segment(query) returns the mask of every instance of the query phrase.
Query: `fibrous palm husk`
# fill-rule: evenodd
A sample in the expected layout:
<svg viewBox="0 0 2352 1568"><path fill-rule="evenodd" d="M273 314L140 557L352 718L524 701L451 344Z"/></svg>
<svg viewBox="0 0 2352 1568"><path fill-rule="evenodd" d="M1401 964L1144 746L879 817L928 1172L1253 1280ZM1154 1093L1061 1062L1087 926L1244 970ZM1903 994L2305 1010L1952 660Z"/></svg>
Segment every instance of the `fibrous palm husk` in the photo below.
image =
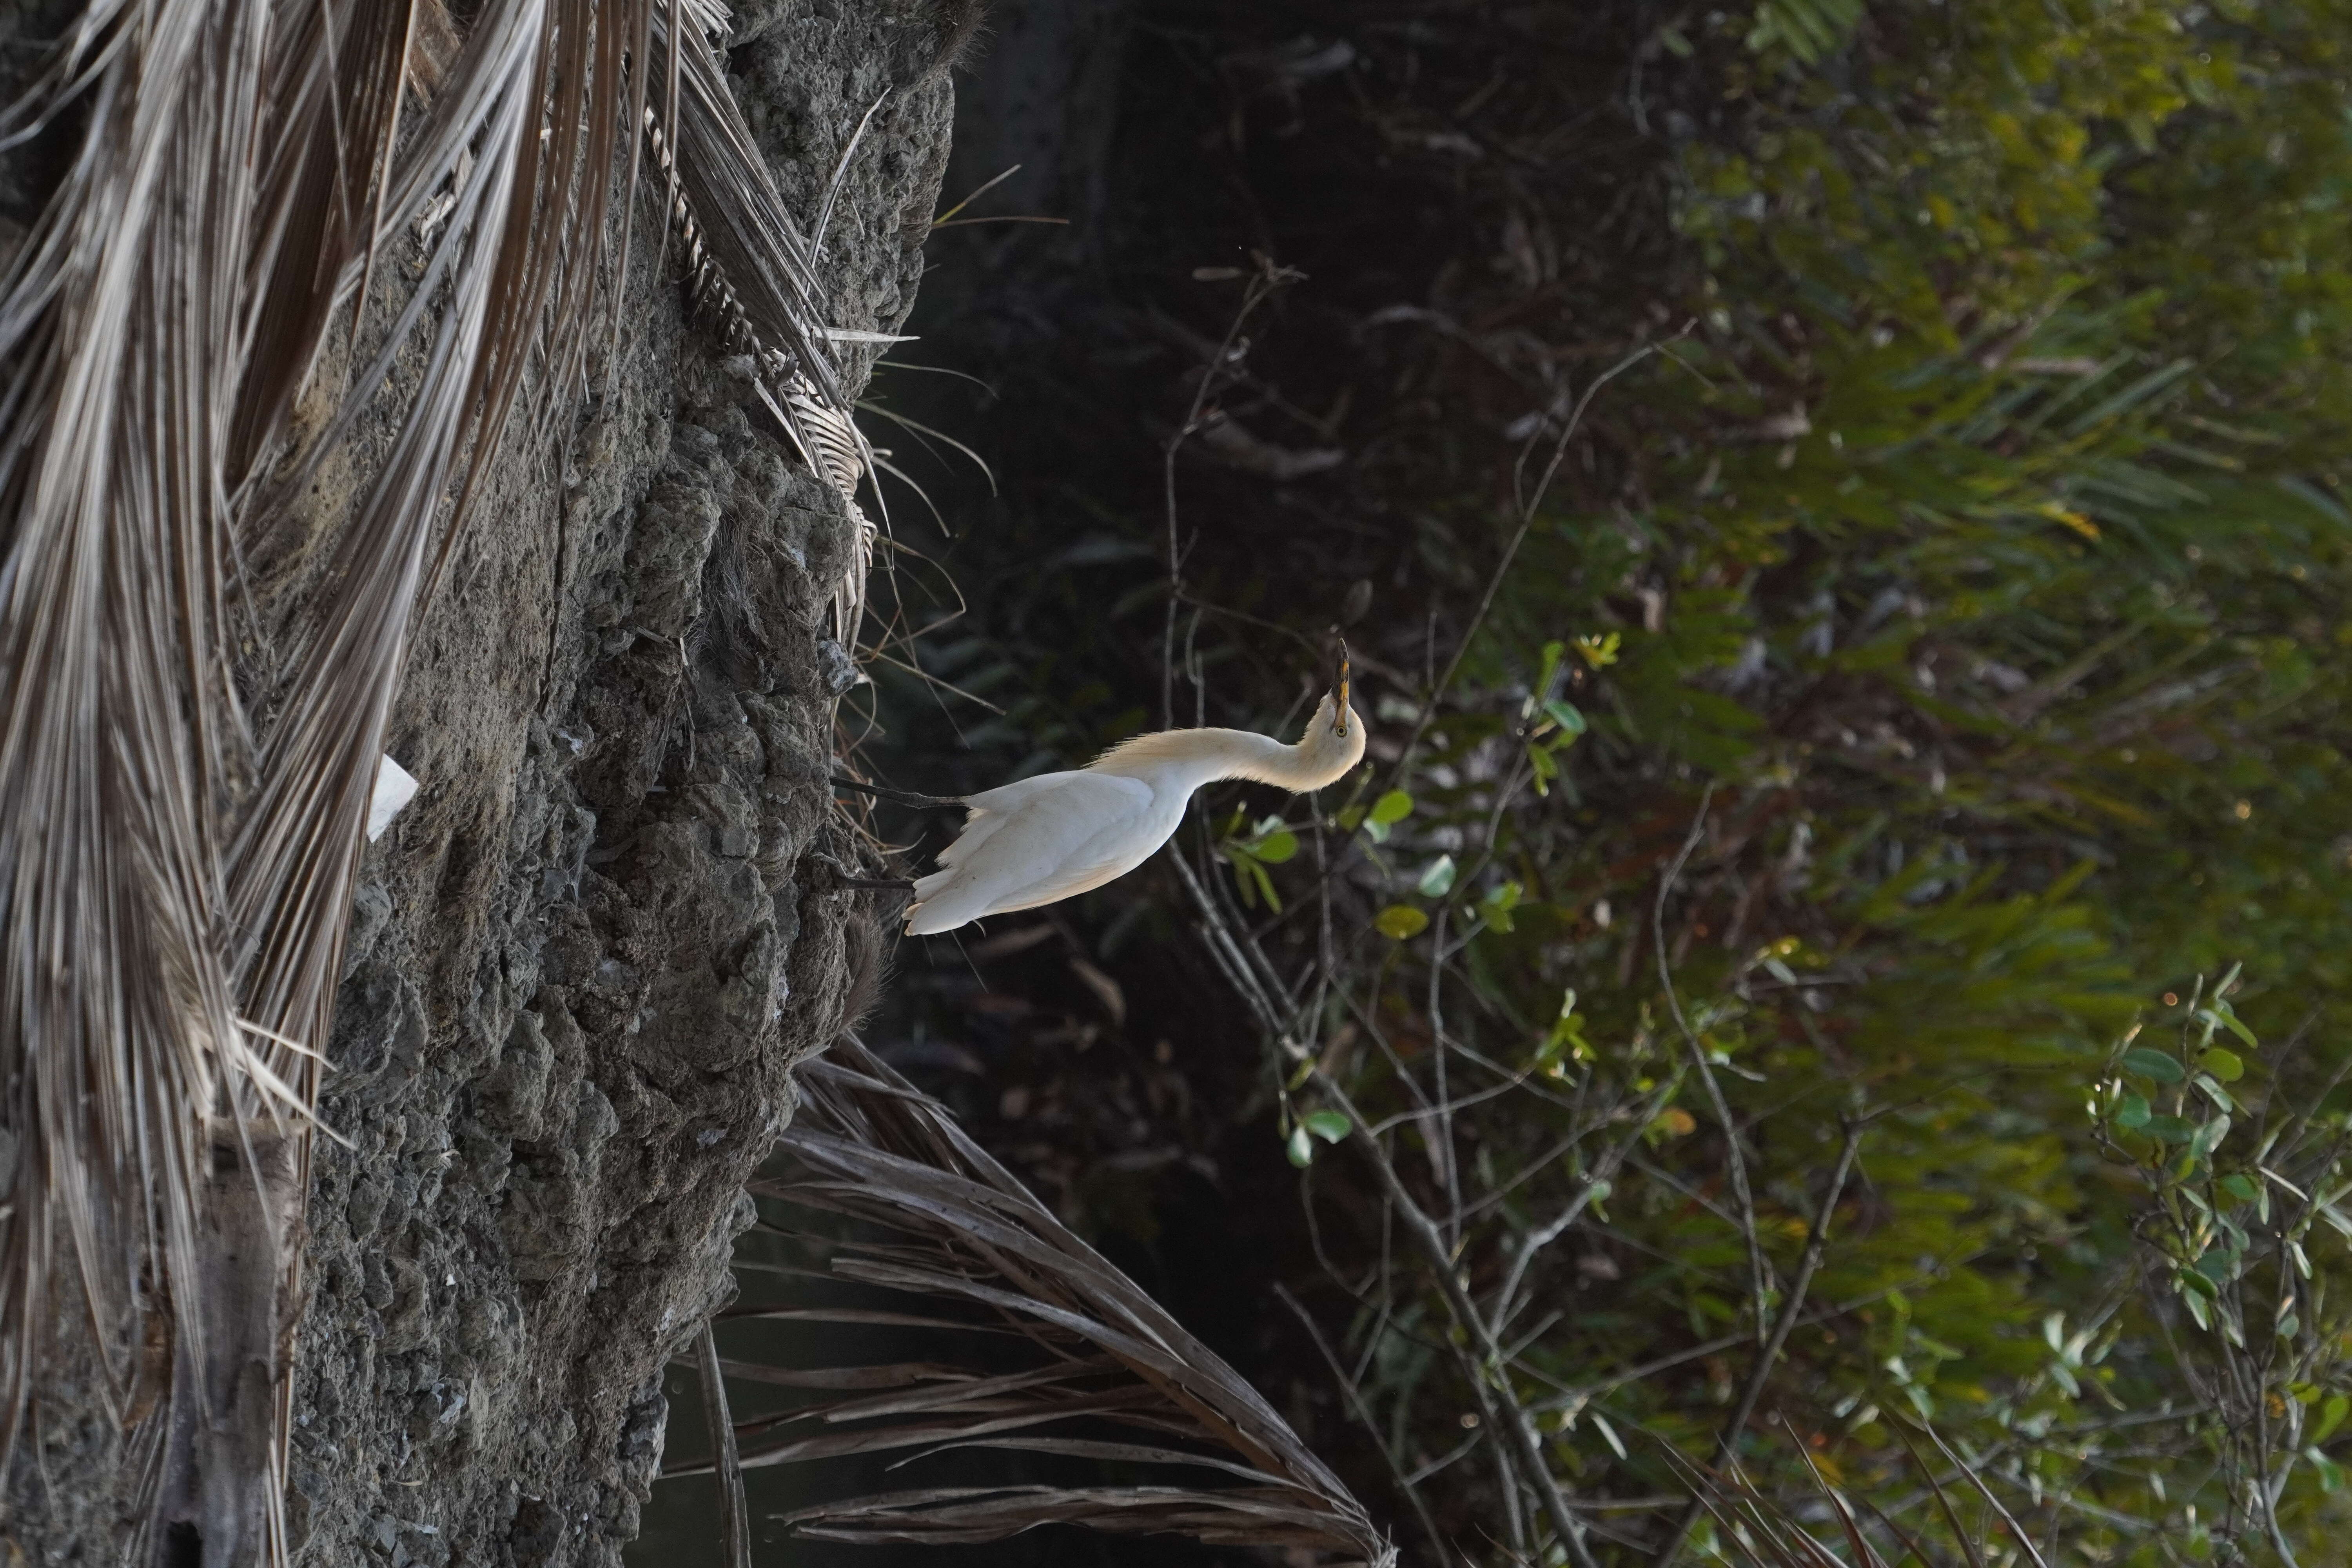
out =
<svg viewBox="0 0 2352 1568"><path fill-rule="evenodd" d="M697 9L669 49L668 0L488 0L428 105L410 79L419 25L434 0L94 0L0 130L28 136L70 114L83 117L60 184L0 285L0 1117L16 1155L0 1188L0 1469L13 1447L55 1302L79 1297L113 1413L170 1434L153 1477L162 1516L195 1530L208 1563L282 1557L287 1330L299 1300L299 1225L316 1089L373 775L410 630L529 381L551 413L579 385L617 197L626 203L645 117L685 112L656 83L721 81L699 101L677 173L714 210L765 211L776 192L733 162L698 165L704 141L749 147ZM253 620L237 564L264 532L293 517L321 459L364 416L389 427L382 456L344 515L299 519L328 563L298 595ZM803 289L759 320L839 412ZM780 209L742 243L764 278L802 264ZM295 404L328 375L323 427L297 435ZM376 287L395 247L415 263L404 292Z"/></svg>
<svg viewBox="0 0 2352 1568"><path fill-rule="evenodd" d="M869 1495L799 1510L788 1518L804 1533L849 1542L992 1541L1045 1523L1076 1523L1117 1532L1178 1531L1217 1543L1299 1546L1385 1566L1395 1555L1359 1503L1248 1383L1120 1271L1071 1232L930 1100L849 1037L800 1072L803 1103L782 1142L793 1168L788 1178L753 1183L754 1193L855 1222L852 1238L834 1243L830 1277L908 1298L902 1308L813 1305L755 1309L742 1315L818 1322L888 1323L941 1331L982 1353L935 1361L793 1369L724 1363L734 1377L839 1396L736 1426L743 1468L854 1455L992 1449L1141 1468L1154 1484L928 1487ZM1011 1348L1028 1363L1009 1371L973 1371L975 1360L992 1365Z"/></svg>

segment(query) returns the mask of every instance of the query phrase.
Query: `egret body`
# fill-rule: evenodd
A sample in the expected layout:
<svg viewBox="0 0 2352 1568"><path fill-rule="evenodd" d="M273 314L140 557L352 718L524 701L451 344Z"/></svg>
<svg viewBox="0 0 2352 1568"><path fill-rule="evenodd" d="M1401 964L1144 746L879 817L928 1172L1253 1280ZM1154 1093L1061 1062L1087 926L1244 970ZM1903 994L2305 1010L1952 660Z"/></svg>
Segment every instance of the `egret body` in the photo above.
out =
<svg viewBox="0 0 2352 1568"><path fill-rule="evenodd" d="M1173 835L1195 790L1214 781L1248 780L1301 793L1329 785L1357 765L1366 750L1363 725L1348 702L1345 681L1321 700L1298 743L1288 744L1249 731L1215 728L1167 731L1130 738L1084 769L1042 774L961 799L969 813L960 837L938 856L939 869L918 880L906 930L910 934L943 933L980 918L1047 904L1101 886L1140 865Z"/></svg>

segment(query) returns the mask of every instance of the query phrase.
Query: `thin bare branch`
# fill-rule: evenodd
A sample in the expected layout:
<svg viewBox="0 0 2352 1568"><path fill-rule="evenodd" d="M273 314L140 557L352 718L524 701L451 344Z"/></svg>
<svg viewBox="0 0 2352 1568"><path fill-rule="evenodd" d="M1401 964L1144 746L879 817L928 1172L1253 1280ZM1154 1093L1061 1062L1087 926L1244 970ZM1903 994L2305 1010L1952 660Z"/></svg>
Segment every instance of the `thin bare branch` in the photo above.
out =
<svg viewBox="0 0 2352 1568"><path fill-rule="evenodd" d="M1827 1190L1813 1219L1796 1276L1732 1415L1719 1436L1713 1469L1724 1473L1734 1461L1738 1441L1746 1428L1789 1336L1801 1314L1805 1299L1827 1243L1831 1221L1858 1155L1865 1126L1860 1121L1849 1121ZM1675 1525L1654 1561L1657 1568L1670 1568L1689 1531L1706 1509L1702 1498L1695 1497Z"/></svg>

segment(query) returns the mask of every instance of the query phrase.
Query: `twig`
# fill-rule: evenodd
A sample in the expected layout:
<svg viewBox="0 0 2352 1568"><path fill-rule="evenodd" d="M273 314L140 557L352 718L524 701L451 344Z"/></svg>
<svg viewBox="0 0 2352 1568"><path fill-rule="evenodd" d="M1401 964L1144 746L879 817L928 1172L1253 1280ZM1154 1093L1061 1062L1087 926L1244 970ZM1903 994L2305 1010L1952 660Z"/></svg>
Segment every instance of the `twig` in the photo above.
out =
<svg viewBox="0 0 2352 1568"><path fill-rule="evenodd" d="M1441 1234L1400 1180L1379 1142L1368 1132L1362 1116L1342 1088L1317 1067L1309 1070L1314 1086L1350 1121L1349 1143L1367 1158L1412 1240L1424 1255L1455 1324L1470 1336L1479 1356L1471 1383L1484 1420L1493 1425L1506 1412L1511 1417L1506 1428L1528 1482L1543 1503L1567 1552L1583 1568L1594 1568L1582 1537L1582 1525L1570 1508L1544 1458L1532 1422L1508 1386L1507 1373L1492 1330L1469 1296Z"/></svg>
<svg viewBox="0 0 2352 1568"><path fill-rule="evenodd" d="M1450 1249L1458 1250L1461 1244L1463 1205L1446 1059L1448 1051L1442 1005L1443 963L1433 960L1430 966L1426 1012L1431 1032L1437 1119L1433 1134L1438 1152L1441 1180L1448 1205L1444 1233ZM1443 954L1451 904L1440 902L1433 931L1433 954Z"/></svg>
<svg viewBox="0 0 2352 1568"><path fill-rule="evenodd" d="M1834 1173L1813 1222L1795 1280L1759 1357L1733 1415L1722 1431L1712 1469L1719 1472L1728 1464L1789 1336L1801 1315L1808 1290L1825 1250L1830 1223L1856 1159L1864 1130L1861 1121L1849 1121ZM1686 1536L1706 1509L1702 1494L1695 1495L1654 1560L1655 1568L1670 1568Z"/></svg>
<svg viewBox="0 0 2352 1568"><path fill-rule="evenodd" d="M1349 1121L1349 1142L1369 1159L1393 1209L1435 1278L1450 1316L1477 1352L1465 1370L1484 1426L1501 1434L1507 1447L1497 1447L1507 1489L1515 1469L1540 1500L1564 1549L1579 1568L1598 1568L1583 1539L1584 1525L1572 1511L1547 1464L1532 1421L1509 1386L1509 1374L1493 1330L1470 1298L1443 1235L1401 1181L1362 1115L1341 1086L1309 1058L1305 1060L1310 1082ZM1275 1043L1294 1060L1304 1054L1293 1032L1263 988L1218 907L1181 853L1171 858L1200 915L1213 953Z"/></svg>
<svg viewBox="0 0 2352 1568"><path fill-rule="evenodd" d="M1988 1487L1979 1473L1979 1467L1969 1464L1949 1446L1933 1426L1922 1421L1919 1426L1943 1455L1979 1495L1991 1510L1997 1513L2036 1568L2049 1568L2039 1550L2011 1511Z"/></svg>
<svg viewBox="0 0 2352 1568"><path fill-rule="evenodd" d="M1748 1336L1735 1332L1700 1342L1593 1382L1572 1386L1555 1384L1563 1392L1537 1403L1533 1408L1541 1411L1580 1408L1598 1395L1673 1368L1740 1345ZM1796 1326L1805 1327L1825 1322L1879 1301L1897 1290L1923 1282L1924 1275L1820 1310L1801 1319Z"/></svg>
<svg viewBox="0 0 2352 1568"><path fill-rule="evenodd" d="M1726 1138L1729 1178L1738 1207L1739 1224L1748 1258L1755 1330L1761 1342L1769 1311L1769 1276L1759 1233L1740 1134L1703 1046L1686 1019L1671 972L1664 935L1665 907L1676 882L1704 835L1706 815L1717 785L1710 781L1704 793L1688 834L1677 856L1661 879L1652 921L1657 971L1673 1017L1684 1039L1707 1094L1711 1109Z"/></svg>
<svg viewBox="0 0 2352 1568"><path fill-rule="evenodd" d="M706 1321L698 1338L698 1366L708 1432L719 1487L722 1528L728 1568L752 1568L747 1505L740 1454L725 1394L722 1373L712 1325Z"/></svg>
<svg viewBox="0 0 2352 1568"><path fill-rule="evenodd" d="M1230 359L1244 321L1255 310L1281 288L1304 279L1304 274L1261 257L1243 300L1212 360L1204 368L1182 422L1166 442L1163 452L1163 489L1170 593L1163 631L1162 689L1162 728L1175 728L1173 702L1175 626L1180 601L1184 597L1175 479L1177 454L1185 441L1198 430L1202 413L1219 373Z"/></svg>
<svg viewBox="0 0 2352 1568"><path fill-rule="evenodd" d="M1569 1229L1613 1179L1659 1110L1664 1107L1678 1086L1678 1076L1653 1092L1649 1105L1634 1111L1627 1134L1606 1151L1562 1213L1543 1226L1526 1235L1501 1293L1496 1297L1494 1324L1498 1334L1517 1313L1516 1300L1526 1274L1537 1255Z"/></svg>
<svg viewBox="0 0 2352 1568"><path fill-rule="evenodd" d="M1412 1479L1406 1475L1381 1432L1376 1419L1364 1402L1359 1386L1349 1378L1311 1314L1285 1284L1276 1284L1276 1294L1301 1321L1329 1369L1350 1410L1370 1435L1412 1506L1430 1542L1436 1568L1445 1568L1450 1561L1445 1543Z"/></svg>
<svg viewBox="0 0 2352 1568"><path fill-rule="evenodd" d="M1520 515L1517 527L1489 579L1477 607L1442 677L1433 682L1414 727L1392 766L1388 787L1394 788L1402 777L1419 744L1433 721L1441 696L1449 689L1474 644L1502 584L1531 530L1536 512L1565 458L1566 451L1594 396L1609 383L1664 347L1659 343L1641 347L1597 376L1573 405L1570 418L1556 441L1542 475L1532 494L1519 495L1517 481L1527 456L1533 448L1533 436L1514 471L1514 488Z"/></svg>

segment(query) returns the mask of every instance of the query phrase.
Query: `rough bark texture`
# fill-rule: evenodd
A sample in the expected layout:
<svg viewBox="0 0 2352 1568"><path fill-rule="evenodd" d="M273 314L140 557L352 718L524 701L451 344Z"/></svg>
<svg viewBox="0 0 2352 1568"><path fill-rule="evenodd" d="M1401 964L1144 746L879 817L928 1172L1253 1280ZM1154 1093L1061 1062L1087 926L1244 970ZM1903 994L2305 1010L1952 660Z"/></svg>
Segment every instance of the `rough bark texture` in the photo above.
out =
<svg viewBox="0 0 2352 1568"><path fill-rule="evenodd" d="M291 1524L302 1563L610 1564L635 1528L663 1446L662 1366L730 1293L729 1242L751 1215L741 1184L792 1111L790 1068L839 1026L845 926L860 907L810 858L825 850L833 705L855 670L826 634L823 606L849 541L839 498L801 468L740 377L689 317L650 189L641 202L618 350L592 356L589 395L550 418L544 443L511 432L488 498L415 638L390 749L425 789L369 858L353 924L322 1112L352 1146L317 1142L308 1216L308 1305L297 1337ZM824 264L835 325L890 331L910 307L950 134L949 61L967 28L953 0L775 0L739 6L730 62L739 100L804 226L861 115L888 89L839 191ZM60 1354L6 1483L0 1563L114 1561L132 1522L125 1507L140 1467L75 1355ZM0 156L0 198L26 181Z"/></svg>

